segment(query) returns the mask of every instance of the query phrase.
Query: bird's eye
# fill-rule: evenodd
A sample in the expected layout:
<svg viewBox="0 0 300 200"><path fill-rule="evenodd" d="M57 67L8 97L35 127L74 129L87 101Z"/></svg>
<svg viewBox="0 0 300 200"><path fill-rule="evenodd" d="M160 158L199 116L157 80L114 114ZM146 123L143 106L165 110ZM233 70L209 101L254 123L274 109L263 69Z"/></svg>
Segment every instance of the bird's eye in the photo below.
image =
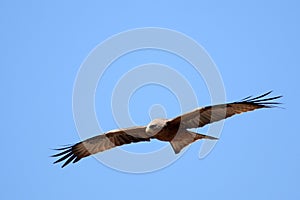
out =
<svg viewBox="0 0 300 200"><path fill-rule="evenodd" d="M149 128L152 129L156 127L156 125L150 125Z"/></svg>

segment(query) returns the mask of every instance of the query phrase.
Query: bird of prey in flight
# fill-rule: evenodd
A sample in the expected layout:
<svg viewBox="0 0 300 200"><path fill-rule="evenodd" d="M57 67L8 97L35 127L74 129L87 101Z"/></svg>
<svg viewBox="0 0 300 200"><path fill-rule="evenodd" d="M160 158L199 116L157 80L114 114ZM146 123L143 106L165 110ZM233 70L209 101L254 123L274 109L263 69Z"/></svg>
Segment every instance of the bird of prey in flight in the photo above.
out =
<svg viewBox="0 0 300 200"><path fill-rule="evenodd" d="M53 163L64 161L63 168L71 162L75 163L83 158L121 145L140 142L148 142L152 139L156 139L162 141L169 142L174 150L175 154L177 154L186 146L200 139L205 139L216 140L217 138L211 136L205 135L190 131L189 129L202 127L208 124L222 120L237 114L263 108L270 108L275 107L279 103L271 101L282 97L283 96L267 97L265 97L271 93L271 91L256 97L249 96L237 102L209 106L198 108L192 111L172 119L155 119L146 126L140 126L114 130L108 132L85 140L76 144L62 148L54 149L61 151L51 157L61 157Z"/></svg>

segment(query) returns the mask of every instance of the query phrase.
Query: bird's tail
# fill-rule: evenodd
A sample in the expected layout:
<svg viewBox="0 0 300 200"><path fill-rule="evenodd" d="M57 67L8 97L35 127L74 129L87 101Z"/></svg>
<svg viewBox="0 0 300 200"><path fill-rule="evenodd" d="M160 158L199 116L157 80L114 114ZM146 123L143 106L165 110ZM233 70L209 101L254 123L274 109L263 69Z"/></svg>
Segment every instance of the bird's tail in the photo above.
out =
<svg viewBox="0 0 300 200"><path fill-rule="evenodd" d="M190 144L196 141L196 140L203 139L217 140L219 138L217 138L210 136L196 133L191 131L183 130L181 131L179 131L176 135L170 142L171 145L175 153L177 154L184 148Z"/></svg>

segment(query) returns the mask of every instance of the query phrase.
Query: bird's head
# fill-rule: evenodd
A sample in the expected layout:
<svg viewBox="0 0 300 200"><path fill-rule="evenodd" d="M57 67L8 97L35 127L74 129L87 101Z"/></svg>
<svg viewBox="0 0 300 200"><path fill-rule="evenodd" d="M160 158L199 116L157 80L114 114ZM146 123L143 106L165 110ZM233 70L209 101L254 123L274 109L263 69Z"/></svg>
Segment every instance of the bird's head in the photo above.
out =
<svg viewBox="0 0 300 200"><path fill-rule="evenodd" d="M152 136L156 134L162 130L166 125L167 119L156 119L152 120L147 126L146 129L146 133Z"/></svg>

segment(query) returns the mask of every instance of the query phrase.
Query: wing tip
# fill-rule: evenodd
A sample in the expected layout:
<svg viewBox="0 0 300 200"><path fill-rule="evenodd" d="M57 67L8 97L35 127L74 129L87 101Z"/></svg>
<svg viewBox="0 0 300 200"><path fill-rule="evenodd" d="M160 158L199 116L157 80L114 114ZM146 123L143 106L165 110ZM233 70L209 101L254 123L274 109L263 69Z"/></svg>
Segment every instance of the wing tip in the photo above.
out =
<svg viewBox="0 0 300 200"><path fill-rule="evenodd" d="M60 148L56 148L52 150L62 151L50 156L51 157L61 157L52 163L55 164L56 164L60 162L65 161L61 167L62 168L63 168L73 161L73 163L77 162L81 159L74 151L74 146L75 148L77 144L73 145L65 145L67 146Z"/></svg>
<svg viewBox="0 0 300 200"><path fill-rule="evenodd" d="M283 104L279 102L273 102L273 100L279 99L283 97L283 95L273 96L275 97L268 97L267 99L267 96L273 92L272 90L260 95L255 97L249 96L243 99L239 102L237 103L241 103L241 102L245 103L249 103L258 105L262 106L266 108L271 108L278 107L277 105Z"/></svg>

